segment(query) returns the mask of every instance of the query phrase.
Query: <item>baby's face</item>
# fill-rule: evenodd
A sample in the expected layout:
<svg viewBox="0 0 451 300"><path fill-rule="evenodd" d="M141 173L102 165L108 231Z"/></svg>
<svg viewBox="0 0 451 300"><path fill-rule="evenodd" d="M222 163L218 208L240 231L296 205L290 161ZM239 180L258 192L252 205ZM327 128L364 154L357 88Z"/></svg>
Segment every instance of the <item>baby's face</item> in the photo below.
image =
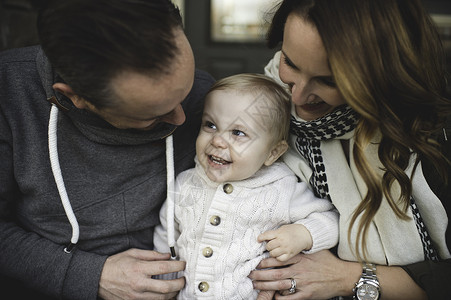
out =
<svg viewBox="0 0 451 300"><path fill-rule="evenodd" d="M196 143L196 153L199 161L208 176L212 181L219 182L235 181L245 179L251 176L265 164L272 164L267 161L271 156L271 152L275 145L272 124L274 119L271 115L272 103L263 95L257 96L252 94L227 90L217 90L210 93L206 99L201 128Z"/></svg>

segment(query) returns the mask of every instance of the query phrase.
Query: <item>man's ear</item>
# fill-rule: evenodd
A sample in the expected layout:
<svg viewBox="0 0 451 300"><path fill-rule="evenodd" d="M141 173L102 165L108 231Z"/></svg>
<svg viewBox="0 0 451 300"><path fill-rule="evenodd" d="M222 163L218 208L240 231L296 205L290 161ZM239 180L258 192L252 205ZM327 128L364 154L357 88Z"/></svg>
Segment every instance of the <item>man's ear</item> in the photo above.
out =
<svg viewBox="0 0 451 300"><path fill-rule="evenodd" d="M269 166L271 165L281 156L288 150L288 145L286 141L284 140L282 141L280 141L271 151L268 157L264 163L265 166Z"/></svg>
<svg viewBox="0 0 451 300"><path fill-rule="evenodd" d="M87 104L85 99L81 97L76 94L75 93L70 86L64 83L56 83L52 86L55 91L56 91L62 94L71 100L75 106L79 109L83 109L87 108Z"/></svg>

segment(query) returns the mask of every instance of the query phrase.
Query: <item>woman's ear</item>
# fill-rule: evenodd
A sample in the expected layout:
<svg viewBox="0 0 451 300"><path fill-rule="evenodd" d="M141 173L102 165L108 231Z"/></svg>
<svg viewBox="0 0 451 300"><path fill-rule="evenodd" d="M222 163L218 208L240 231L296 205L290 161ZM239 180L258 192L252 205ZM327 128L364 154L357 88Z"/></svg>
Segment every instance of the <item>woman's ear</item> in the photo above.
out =
<svg viewBox="0 0 451 300"><path fill-rule="evenodd" d="M286 141L284 140L282 141L280 141L271 151L268 157L264 163L265 166L269 166L271 165L288 150L288 145Z"/></svg>
<svg viewBox="0 0 451 300"><path fill-rule="evenodd" d="M71 100L75 106L79 109L83 109L87 108L87 104L85 99L81 97L76 94L75 93L70 86L64 83L56 83L52 86L55 91L56 91L62 94Z"/></svg>

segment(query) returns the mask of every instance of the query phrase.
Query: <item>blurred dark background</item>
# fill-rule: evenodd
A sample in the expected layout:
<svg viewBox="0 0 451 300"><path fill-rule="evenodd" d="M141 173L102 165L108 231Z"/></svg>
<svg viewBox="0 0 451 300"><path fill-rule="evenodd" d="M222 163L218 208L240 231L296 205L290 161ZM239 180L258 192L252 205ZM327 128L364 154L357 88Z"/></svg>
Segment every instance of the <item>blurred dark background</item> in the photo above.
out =
<svg viewBox="0 0 451 300"><path fill-rule="evenodd" d="M264 41L249 41L243 40L232 42L223 42L213 41L210 36L210 28L212 23L210 19L212 0L181 0L181 6L187 35L191 43L196 59L196 66L209 72L217 79L236 73L247 72L262 72L263 68L272 56L274 51L266 48ZM0 0L0 50L37 44L39 43L37 36L35 25L38 7L45 4L46 0ZM451 0L424 0L426 6L431 14L445 17L440 29L445 46L449 54L448 67L451 71Z"/></svg>

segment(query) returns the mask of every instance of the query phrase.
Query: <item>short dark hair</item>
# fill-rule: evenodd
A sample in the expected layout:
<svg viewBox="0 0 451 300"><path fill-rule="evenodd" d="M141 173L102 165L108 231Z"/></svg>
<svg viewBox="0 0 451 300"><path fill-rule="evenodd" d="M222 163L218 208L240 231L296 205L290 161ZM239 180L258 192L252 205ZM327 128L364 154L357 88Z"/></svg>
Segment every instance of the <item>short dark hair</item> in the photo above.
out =
<svg viewBox="0 0 451 300"><path fill-rule="evenodd" d="M110 84L111 80L122 71L133 71L152 76L158 76L163 72L168 72L168 66L177 52L174 35L176 29L184 29L179 9L169 0L55 0L41 9L38 16L38 32L41 45L46 55L58 74L74 91L78 95L90 102L98 108L113 105L111 98L112 94Z"/></svg>

